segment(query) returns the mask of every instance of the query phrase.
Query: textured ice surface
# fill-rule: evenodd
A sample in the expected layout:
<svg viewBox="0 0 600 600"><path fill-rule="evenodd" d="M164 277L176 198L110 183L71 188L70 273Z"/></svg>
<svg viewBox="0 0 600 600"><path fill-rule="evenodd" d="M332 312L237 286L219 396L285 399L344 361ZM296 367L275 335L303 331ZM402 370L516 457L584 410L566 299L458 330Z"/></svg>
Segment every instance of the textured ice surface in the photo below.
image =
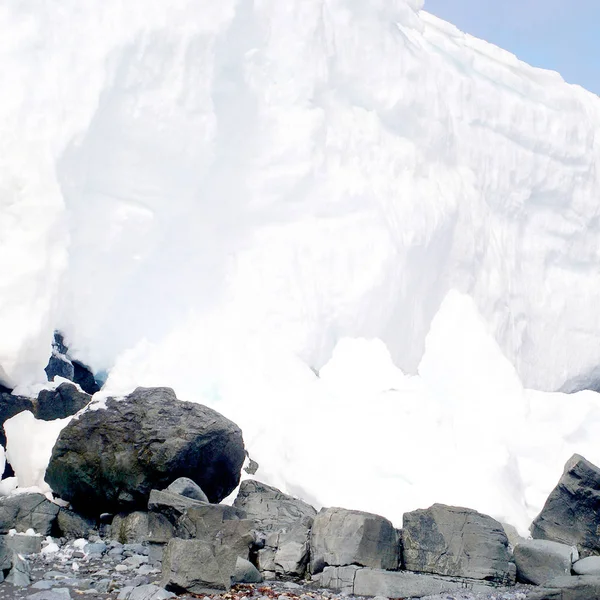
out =
<svg viewBox="0 0 600 600"><path fill-rule="evenodd" d="M0 16L0 380L23 386L42 381L54 327L64 331L73 354L96 370L112 370L108 385L121 392L138 383L172 385L181 397L206 401L240 422L266 476L290 489L308 480L306 495L321 494L318 501L386 509L444 500L437 491L445 481L453 499L467 476L482 477L476 496L464 491L464 503L522 523L557 479L568 451L592 449L596 395L589 393L568 397L523 391L520 384L545 391L593 385L600 364L599 257L600 214L599 149L600 101L583 89L565 84L557 74L533 69L502 50L468 36L421 10L420 0L177 0L167 3L162 0L49 0L2 4ZM368 352L338 349L327 367L339 376L315 378L340 339L380 338ZM469 457L473 463L453 474L443 461ZM373 478L360 494L346 482L357 475ZM371 362L355 391L349 385L363 360ZM293 430L261 426L298 416ZM331 495L345 483L353 498ZM274 447L282 447L282 462L274 463ZM519 447L518 432L532 443ZM333 460L338 470L322 468Z"/></svg>

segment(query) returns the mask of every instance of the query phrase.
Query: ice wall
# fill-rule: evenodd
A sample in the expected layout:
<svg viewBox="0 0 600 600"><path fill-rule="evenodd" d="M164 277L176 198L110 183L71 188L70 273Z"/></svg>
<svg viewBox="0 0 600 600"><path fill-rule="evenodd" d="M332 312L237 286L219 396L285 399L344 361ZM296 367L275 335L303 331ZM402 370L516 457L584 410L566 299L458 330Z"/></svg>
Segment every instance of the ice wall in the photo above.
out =
<svg viewBox="0 0 600 600"><path fill-rule="evenodd" d="M170 358L174 372L185 367L187 346L204 344L207 356L215 339L242 340L295 355L317 369L326 362L337 340L345 336L380 336L403 371L416 373L430 324L449 288L468 293L527 386L543 389L586 385L600 362L599 259L600 187L597 170L600 103L594 95L564 83L557 74L533 69L504 51L463 34L425 12L419 0L174 0L30 1L0 6L0 89L0 380L20 384L41 378L54 326L65 330L71 350L98 370L112 368L122 354L142 360L144 344L167 344L174 331L186 333Z"/></svg>

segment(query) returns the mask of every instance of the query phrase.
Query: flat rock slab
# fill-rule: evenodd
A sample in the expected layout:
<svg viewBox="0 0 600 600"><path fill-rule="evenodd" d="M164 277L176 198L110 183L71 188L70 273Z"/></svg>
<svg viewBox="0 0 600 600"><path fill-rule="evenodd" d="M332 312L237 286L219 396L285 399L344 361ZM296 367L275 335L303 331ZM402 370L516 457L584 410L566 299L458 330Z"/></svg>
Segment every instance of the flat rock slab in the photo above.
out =
<svg viewBox="0 0 600 600"><path fill-rule="evenodd" d="M550 540L577 546L582 557L600 553L600 537L597 533L600 529L600 469L576 453L567 462L562 475L557 485L550 494L542 510L531 525L532 538Z"/></svg>
<svg viewBox="0 0 600 600"><path fill-rule="evenodd" d="M317 573L327 566L359 565L373 568L390 569L397 569L399 562L399 541L397 532L390 521L381 516L369 513L338 508L328 508L320 511L314 520L310 536L311 568L312 573Z"/></svg>
<svg viewBox="0 0 600 600"><path fill-rule="evenodd" d="M525 540L515 546L513 556L517 569L517 577L520 582L541 585L554 578L562 576L570 576L573 564L579 557L577 549L572 546L546 540Z"/></svg>
<svg viewBox="0 0 600 600"><path fill-rule="evenodd" d="M404 514L402 535L403 557L405 568L411 571L454 577L460 577L492 581L509 585L514 583L516 575L516 567L512 561L508 546L508 539L501 524L493 518L470 509L436 504L425 510L418 510Z"/></svg>
<svg viewBox="0 0 600 600"><path fill-rule="evenodd" d="M403 571L389 571L351 566L345 567L326 567L317 581L323 586L345 594L350 594L358 596L377 596L389 598L418 598L443 593L462 592L489 593L500 588L479 580L447 577Z"/></svg>

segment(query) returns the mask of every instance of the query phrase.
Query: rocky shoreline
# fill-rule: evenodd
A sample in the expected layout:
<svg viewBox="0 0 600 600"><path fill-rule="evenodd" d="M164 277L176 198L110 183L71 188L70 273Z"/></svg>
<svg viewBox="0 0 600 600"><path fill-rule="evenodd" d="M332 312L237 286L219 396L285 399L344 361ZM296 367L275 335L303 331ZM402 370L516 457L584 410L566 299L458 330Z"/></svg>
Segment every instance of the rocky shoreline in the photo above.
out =
<svg viewBox="0 0 600 600"><path fill-rule="evenodd" d="M62 507L38 493L13 494L0 499L0 599L67 600L81 596L127 600L164 600L168 598L251 598L287 600L348 597L534 600L589 600L600 597L600 470L577 454L567 463L564 474L532 527L533 540L509 538L501 522L471 509L438 504L404 514L402 529L397 529L384 516L336 507L317 510L306 502L256 480L243 480L232 507L219 502L238 486L246 452L239 427L218 413L203 406L179 401L169 388L138 389L122 400L108 399L103 406L81 411L59 434L45 478L62 499ZM72 389L46 397L46 414L62 414L72 404Z"/></svg>

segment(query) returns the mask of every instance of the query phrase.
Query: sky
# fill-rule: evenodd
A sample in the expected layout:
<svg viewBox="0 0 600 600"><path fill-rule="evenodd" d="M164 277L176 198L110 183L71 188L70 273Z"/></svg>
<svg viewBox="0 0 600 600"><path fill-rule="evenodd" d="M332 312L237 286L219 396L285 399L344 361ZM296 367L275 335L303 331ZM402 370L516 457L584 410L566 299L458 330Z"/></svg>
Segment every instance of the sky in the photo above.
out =
<svg viewBox="0 0 600 600"><path fill-rule="evenodd" d="M570 83L578 84L595 93L600 95L600 0L425 0L425 10L455 25L461 30L495 44L513 53L522 60L532 65L557 71Z"/></svg>

